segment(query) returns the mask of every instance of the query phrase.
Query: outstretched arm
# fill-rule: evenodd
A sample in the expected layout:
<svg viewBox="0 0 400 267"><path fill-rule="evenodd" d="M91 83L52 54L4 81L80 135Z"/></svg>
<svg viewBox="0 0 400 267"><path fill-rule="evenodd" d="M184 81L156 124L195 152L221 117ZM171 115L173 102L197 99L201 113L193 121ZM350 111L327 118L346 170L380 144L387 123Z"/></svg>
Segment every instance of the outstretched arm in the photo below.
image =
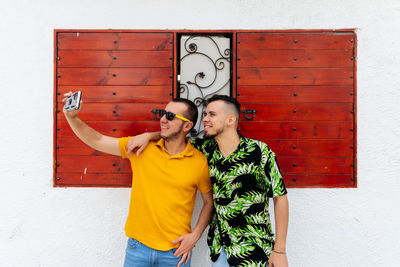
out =
<svg viewBox="0 0 400 267"><path fill-rule="evenodd" d="M276 238L274 248L271 254L269 262L269 267L288 267L288 262L286 252L286 241L288 226L289 208L288 201L286 193L285 195L279 196L273 198L274 203L275 223L275 228Z"/></svg>
<svg viewBox="0 0 400 267"><path fill-rule="evenodd" d="M82 107L82 101L79 110L69 111L64 110L64 114L69 124L73 131L77 136L79 138L85 143L96 150L106 153L118 156L121 156L118 142L118 138L111 137L103 135L87 125L87 124L78 118L77 115L80 111ZM67 97L71 92L64 95Z"/></svg>
<svg viewBox="0 0 400 267"><path fill-rule="evenodd" d="M192 232L188 234L182 236L177 239L172 241L174 243L180 243L179 248L175 251L174 255L178 257L182 256L182 260L178 263L178 267L184 262L187 263L190 258L192 248L194 247L196 243L200 238L203 232L207 226L210 220L213 208L212 191L201 194L203 201L203 206L201 211L196 225Z"/></svg>

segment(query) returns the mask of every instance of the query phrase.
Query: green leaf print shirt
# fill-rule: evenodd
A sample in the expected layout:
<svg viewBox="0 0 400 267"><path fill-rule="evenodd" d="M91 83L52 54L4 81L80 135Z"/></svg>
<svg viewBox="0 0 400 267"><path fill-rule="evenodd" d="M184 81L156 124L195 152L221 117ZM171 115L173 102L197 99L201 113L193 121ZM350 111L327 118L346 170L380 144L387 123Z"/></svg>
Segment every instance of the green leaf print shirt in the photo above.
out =
<svg viewBox="0 0 400 267"><path fill-rule="evenodd" d="M269 257L274 245L274 237L271 227L269 211L269 198L283 195L287 193L275 155L265 143L240 136L240 142L236 150L225 159L219 149L217 143L214 139L207 140L198 138L190 138L191 143L206 155L209 165L210 178L213 188L213 196L215 211L211 219L207 242L209 246L212 261L216 261L223 246L227 254L228 262L231 266L241 266L245 267L256 266L267 266Z"/></svg>

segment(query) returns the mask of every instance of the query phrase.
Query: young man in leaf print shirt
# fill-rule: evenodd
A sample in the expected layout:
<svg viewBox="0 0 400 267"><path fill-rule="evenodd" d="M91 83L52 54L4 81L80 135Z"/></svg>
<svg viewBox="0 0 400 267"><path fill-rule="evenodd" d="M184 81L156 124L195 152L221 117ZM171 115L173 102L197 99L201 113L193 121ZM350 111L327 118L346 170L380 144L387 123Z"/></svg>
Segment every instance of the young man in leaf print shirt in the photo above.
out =
<svg viewBox="0 0 400 267"><path fill-rule="evenodd" d="M287 267L288 263L286 255L286 239L288 223L288 201L286 196L287 192L277 163L275 155L265 143L244 137L237 133L240 105L236 99L227 96L215 95L208 100L205 115L203 119L204 129L204 139L196 138L191 138L192 144L206 155L209 165L210 176L213 187L213 196L215 211L211 221L207 241L210 248L211 259L214 267L244 266L242 267L261 266ZM133 138L128 147L128 151L139 147L138 154L144 145L148 139L158 137L158 133L152 133ZM273 198L275 218L275 240L272 232L269 213L269 198Z"/></svg>

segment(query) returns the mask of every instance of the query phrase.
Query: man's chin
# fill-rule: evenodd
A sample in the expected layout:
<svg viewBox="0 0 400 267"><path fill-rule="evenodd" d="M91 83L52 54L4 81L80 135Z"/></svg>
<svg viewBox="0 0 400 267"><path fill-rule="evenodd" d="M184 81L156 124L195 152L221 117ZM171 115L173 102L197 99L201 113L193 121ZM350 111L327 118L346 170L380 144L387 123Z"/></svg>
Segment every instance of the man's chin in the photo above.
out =
<svg viewBox="0 0 400 267"><path fill-rule="evenodd" d="M217 135L213 134L215 135L205 132L203 138L209 140L207 139L212 139Z"/></svg>

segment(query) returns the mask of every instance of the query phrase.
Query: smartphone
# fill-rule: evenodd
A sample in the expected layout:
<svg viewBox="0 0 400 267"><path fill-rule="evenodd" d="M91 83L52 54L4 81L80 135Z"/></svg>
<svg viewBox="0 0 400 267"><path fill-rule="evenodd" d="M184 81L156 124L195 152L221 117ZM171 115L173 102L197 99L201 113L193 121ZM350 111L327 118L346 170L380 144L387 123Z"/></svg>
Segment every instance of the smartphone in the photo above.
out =
<svg viewBox="0 0 400 267"><path fill-rule="evenodd" d="M66 98L64 108L66 111L70 111L79 109L80 105L81 97L82 94L81 91L76 91L78 92L75 92Z"/></svg>

